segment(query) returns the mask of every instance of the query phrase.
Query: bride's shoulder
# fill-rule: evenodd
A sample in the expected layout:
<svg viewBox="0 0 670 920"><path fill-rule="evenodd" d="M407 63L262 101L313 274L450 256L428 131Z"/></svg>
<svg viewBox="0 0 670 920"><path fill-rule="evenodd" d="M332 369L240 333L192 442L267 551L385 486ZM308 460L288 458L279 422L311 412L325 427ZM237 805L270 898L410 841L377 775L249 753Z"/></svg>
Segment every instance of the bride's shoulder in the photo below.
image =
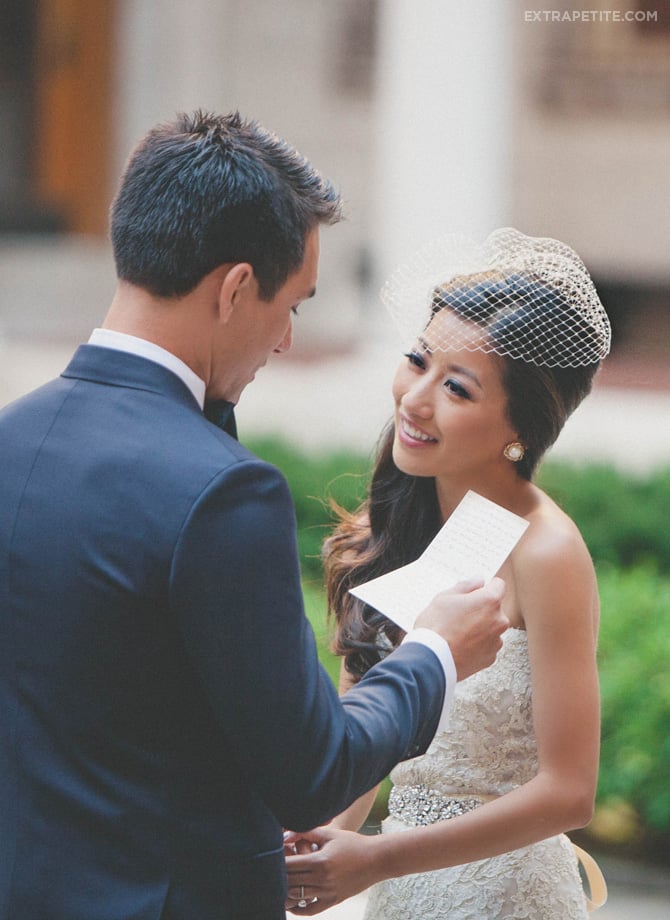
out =
<svg viewBox="0 0 670 920"><path fill-rule="evenodd" d="M598 619L598 595L596 575L591 557L577 526L565 512L545 494L537 490L539 494L532 510L527 516L529 527L519 543L512 560L516 601L527 630L531 624L539 624L549 631L541 633L558 641L557 636L562 636L565 642L583 642L592 634Z"/></svg>
<svg viewBox="0 0 670 920"><path fill-rule="evenodd" d="M554 572L559 575L574 569L575 565L588 571L592 569L591 558L577 525L546 493L535 487L533 504L526 517L530 525L519 544L515 562L517 568L527 569L536 574L542 571Z"/></svg>

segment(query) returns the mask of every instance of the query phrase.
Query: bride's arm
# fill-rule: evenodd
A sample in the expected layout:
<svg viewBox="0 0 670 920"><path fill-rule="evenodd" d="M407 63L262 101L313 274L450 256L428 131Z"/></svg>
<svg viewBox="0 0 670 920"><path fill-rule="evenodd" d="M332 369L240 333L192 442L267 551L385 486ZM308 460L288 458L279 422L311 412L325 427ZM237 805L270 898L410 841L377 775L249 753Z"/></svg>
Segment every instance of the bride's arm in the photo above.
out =
<svg viewBox="0 0 670 920"><path fill-rule="evenodd" d="M350 807L332 819L328 826L331 828L336 828L344 830L356 831L361 828L369 814L374 804L379 787L378 785L355 801Z"/></svg>
<svg viewBox="0 0 670 920"><path fill-rule="evenodd" d="M597 779L599 744L599 698L596 659L598 608L596 580L589 555L574 525L540 531L538 538L520 545L514 561L514 581L527 628L532 679L533 715L539 755L539 773L523 786L463 816L394 834L363 837L331 829L314 839L321 849L305 857L294 857L291 884L304 884L320 901L313 907L323 909L381 879L450 866L497 855L589 823L591 817Z"/></svg>

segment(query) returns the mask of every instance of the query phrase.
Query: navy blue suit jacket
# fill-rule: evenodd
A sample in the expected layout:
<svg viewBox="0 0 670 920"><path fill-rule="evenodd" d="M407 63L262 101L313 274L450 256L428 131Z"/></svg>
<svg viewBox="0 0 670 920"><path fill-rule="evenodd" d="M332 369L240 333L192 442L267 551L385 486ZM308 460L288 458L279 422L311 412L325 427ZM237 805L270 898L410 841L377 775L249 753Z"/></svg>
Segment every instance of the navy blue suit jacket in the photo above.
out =
<svg viewBox="0 0 670 920"><path fill-rule="evenodd" d="M445 679L436 656L419 644L408 643L373 671L342 703L317 660L314 637L303 612L292 500L282 476L205 418L185 385L172 372L144 358L93 346L81 346L62 376L0 412L0 920L209 920L282 918L285 883L281 828L306 829L327 820L386 774L395 762L424 751L438 722Z"/></svg>

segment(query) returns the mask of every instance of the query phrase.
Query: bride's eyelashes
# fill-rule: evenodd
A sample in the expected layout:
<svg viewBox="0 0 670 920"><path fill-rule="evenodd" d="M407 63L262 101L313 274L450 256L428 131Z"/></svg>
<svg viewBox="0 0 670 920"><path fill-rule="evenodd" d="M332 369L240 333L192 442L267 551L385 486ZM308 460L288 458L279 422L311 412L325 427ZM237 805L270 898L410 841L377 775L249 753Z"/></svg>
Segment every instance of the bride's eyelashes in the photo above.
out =
<svg viewBox="0 0 670 920"><path fill-rule="evenodd" d="M447 390L455 396L460 398L469 400L472 398L470 392L460 383L452 378L448 378L445 382L444 385Z"/></svg>
<svg viewBox="0 0 670 920"><path fill-rule="evenodd" d="M457 380L453 378L447 378L444 383L444 387L448 392L457 397L470 400L472 398L468 389ZM426 364L425 355L417 350L404 353L410 364L422 370L426 370Z"/></svg>
<svg viewBox="0 0 670 920"><path fill-rule="evenodd" d="M420 352L416 351L411 351L404 354L404 356L408 359L409 363L419 368L424 369L426 365L424 357Z"/></svg>

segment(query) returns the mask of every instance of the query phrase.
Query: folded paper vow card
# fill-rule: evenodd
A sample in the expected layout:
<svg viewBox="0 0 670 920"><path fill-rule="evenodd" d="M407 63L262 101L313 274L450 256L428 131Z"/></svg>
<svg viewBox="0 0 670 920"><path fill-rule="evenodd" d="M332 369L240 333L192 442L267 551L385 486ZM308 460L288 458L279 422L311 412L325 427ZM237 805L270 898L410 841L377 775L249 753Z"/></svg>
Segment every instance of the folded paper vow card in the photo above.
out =
<svg viewBox="0 0 670 920"><path fill-rule="evenodd" d="M469 491L430 544L416 561L351 589L352 594L384 614L408 632L412 629L416 619L437 593L448 589L463 579L478 577L488 581L494 577L529 524L526 520L474 492Z"/></svg>

